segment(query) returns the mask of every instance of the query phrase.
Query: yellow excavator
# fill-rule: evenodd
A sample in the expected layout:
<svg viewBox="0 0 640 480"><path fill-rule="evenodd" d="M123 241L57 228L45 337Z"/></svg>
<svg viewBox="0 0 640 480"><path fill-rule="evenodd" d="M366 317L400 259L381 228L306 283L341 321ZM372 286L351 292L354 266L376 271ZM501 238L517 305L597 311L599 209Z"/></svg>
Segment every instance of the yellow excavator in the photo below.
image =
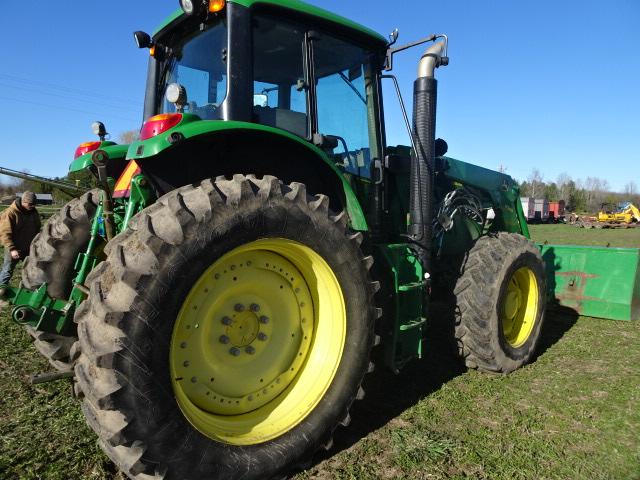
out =
<svg viewBox="0 0 640 480"><path fill-rule="evenodd" d="M603 203L597 217L598 222L605 223L621 223L630 224L634 222L640 222L640 209L628 201L622 208L614 208L615 206L610 203Z"/></svg>

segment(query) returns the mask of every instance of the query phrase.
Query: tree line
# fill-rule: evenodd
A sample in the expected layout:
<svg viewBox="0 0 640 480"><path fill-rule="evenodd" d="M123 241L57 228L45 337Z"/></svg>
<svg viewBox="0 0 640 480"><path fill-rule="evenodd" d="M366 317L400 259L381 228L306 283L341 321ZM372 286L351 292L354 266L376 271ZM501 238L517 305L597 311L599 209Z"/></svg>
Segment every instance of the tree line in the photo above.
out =
<svg viewBox="0 0 640 480"><path fill-rule="evenodd" d="M565 200L567 211L580 213L589 212L597 212L603 203L610 203L616 205L621 202L631 202L640 207L640 196L635 181L629 181L625 186L623 192L613 192L608 181L595 177L588 177L584 179L574 179L566 173L561 173L555 181L545 181L539 169L533 169L528 178L520 183L521 196L525 197L544 198L550 201Z"/></svg>

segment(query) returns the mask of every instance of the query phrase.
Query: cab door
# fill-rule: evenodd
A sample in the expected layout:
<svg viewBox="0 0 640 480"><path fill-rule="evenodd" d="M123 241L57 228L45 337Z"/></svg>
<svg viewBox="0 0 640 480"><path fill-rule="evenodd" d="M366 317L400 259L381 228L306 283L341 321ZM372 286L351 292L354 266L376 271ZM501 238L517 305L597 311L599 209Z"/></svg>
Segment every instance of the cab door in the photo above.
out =
<svg viewBox="0 0 640 480"><path fill-rule="evenodd" d="M370 206L375 182L375 170L379 164L380 152L378 93L376 70L376 56L364 48L332 35L313 31L309 33L311 52L311 65L313 81L311 86L312 98L315 103L313 127L315 133L332 137L338 142L332 153L336 163L348 179L359 198L370 224L375 207Z"/></svg>

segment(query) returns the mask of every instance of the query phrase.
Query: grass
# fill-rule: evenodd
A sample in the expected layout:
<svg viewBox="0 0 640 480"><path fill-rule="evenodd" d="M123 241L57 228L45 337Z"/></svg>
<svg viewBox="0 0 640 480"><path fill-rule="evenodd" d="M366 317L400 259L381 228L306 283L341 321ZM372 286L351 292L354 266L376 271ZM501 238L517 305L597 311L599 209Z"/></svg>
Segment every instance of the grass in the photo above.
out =
<svg viewBox="0 0 640 480"><path fill-rule="evenodd" d="M640 479L640 412L638 408L640 376L638 372L640 329L638 324L617 322L552 314L548 318L543 340L543 352L535 362L508 376L490 377L474 371L462 372L451 367L453 359L441 345L431 344L425 359L412 365L398 377L385 376L383 390L375 391L354 414L353 424L361 430L310 470L299 475L299 479L541 479Z"/></svg>
<svg viewBox="0 0 640 480"><path fill-rule="evenodd" d="M94 434L86 425L78 403L72 396L72 387L69 379L47 384L31 385L29 381L30 375L51 370L47 361L35 350L23 328L12 322L9 307L4 306L0 314L0 418L0 479L43 479L50 480L93 479L97 480L123 478L116 476L116 469L96 445ZM20 272L14 273L14 280L19 278Z"/></svg>
<svg viewBox="0 0 640 480"><path fill-rule="evenodd" d="M353 409L351 426L337 432L333 449L318 456L311 468L294 476L296 480L324 479L328 480L377 479L430 480L447 479L591 479L640 480L640 324L578 317L568 312L549 312L543 333L539 357L531 364L507 376L489 376L461 369L450 352L443 327L434 320L429 326L424 360L413 362L397 376L382 370L367 379L367 397ZM70 380L31 387L27 375L47 370L47 364L34 349L21 327L11 323L7 309L0 313L0 431L0 479L74 479L121 480L122 476L95 445L95 437L85 424L77 401L72 398ZM566 225L532 226L533 239L553 243L575 243L633 247L640 246L640 231L612 230L582 230Z"/></svg>
<svg viewBox="0 0 640 480"><path fill-rule="evenodd" d="M620 247L640 248L640 227L627 229L585 229L566 224L551 224L549 225L542 224L538 225L529 225L530 232L533 239L538 242L544 243L545 241L551 244L569 244L578 245Z"/></svg>

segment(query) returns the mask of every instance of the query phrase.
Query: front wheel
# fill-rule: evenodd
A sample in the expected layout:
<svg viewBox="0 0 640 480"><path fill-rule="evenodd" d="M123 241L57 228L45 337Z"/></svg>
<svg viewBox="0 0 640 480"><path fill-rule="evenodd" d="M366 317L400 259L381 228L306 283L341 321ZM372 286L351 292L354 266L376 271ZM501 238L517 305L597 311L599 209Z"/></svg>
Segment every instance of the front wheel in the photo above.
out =
<svg viewBox="0 0 640 480"><path fill-rule="evenodd" d="M360 385L369 367L369 353L374 341L373 327L378 310L373 305L374 284L369 280L370 257L363 257L359 245L361 235L348 232L345 216L330 213L327 196L308 196L303 184L284 185L273 177L257 178L237 175L231 180L221 178L171 192L133 219L128 230L108 245L108 258L90 276L88 305L78 311L78 329L82 353L75 370L84 398L83 410L110 458L133 479L142 474L168 479L268 479L301 465L321 446L329 444L336 425L348 422L350 406L361 390Z"/></svg>
<svg viewBox="0 0 640 480"><path fill-rule="evenodd" d="M508 373L530 361L533 357L539 339L544 316L546 292L546 281L543 261L539 251L534 244L521 235L502 232L481 237L469 251L463 272L457 281L454 291L457 303L455 333L459 353L467 366L489 372Z"/></svg>

